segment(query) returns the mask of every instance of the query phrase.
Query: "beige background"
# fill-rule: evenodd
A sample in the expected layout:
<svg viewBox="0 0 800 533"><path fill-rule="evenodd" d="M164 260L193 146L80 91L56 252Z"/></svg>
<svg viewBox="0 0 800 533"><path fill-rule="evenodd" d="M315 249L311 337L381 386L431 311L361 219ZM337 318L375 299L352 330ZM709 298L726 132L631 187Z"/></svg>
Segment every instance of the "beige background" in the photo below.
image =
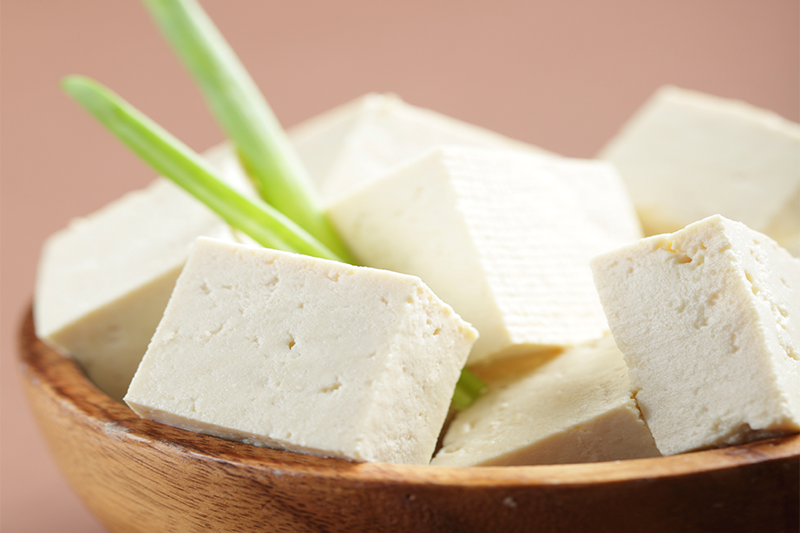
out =
<svg viewBox="0 0 800 533"><path fill-rule="evenodd" d="M667 83L749 101L797 121L800 114L800 12L798 0L676 0L661 2L634 0L571 0L470 2L406 0L402 2L297 0L285 1L204 0L205 5L260 84L282 122L287 126L369 91L394 91L410 101L571 156L591 157L657 86ZM50 458L22 396L16 372L15 332L33 292L36 263L42 240L75 216L87 214L130 189L143 187L153 175L59 91L58 78L69 73L85 73L109 85L199 151L222 139L190 81L156 32L139 2L115 0L3 0L0 16L2 135L2 218L1 323L2 414L1 529L5 532L102 532L69 489Z"/></svg>

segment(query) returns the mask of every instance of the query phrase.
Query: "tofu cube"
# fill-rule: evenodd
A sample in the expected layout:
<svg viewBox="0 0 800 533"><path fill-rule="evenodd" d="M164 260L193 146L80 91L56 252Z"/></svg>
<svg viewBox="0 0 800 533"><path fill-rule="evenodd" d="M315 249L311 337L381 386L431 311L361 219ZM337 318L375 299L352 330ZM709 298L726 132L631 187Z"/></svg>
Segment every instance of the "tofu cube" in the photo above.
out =
<svg viewBox="0 0 800 533"><path fill-rule="evenodd" d="M416 158L426 151L440 144L456 144L519 149L545 153L542 149L463 122L432 111L407 104L398 97L390 94L369 94L313 118L291 129L290 137L312 178L316 183L324 204L328 205L351 194L378 179L403 162Z"/></svg>
<svg viewBox="0 0 800 533"><path fill-rule="evenodd" d="M705 448L736 444L800 429L800 259L794 258L768 237L716 214L672 234L655 236L595 258L592 263L596 284L613 334L629 368L639 406L661 452L666 455Z"/></svg>
<svg viewBox="0 0 800 533"><path fill-rule="evenodd" d="M236 236L227 225L205 206L170 182L160 178L143 190L131 192L87 217L74 220L68 227L49 237L44 246L39 264L34 309L37 336L49 344L74 357L95 385L117 401L121 401L161 317L177 278L196 237L202 235L234 241ZM219 168L230 185L245 192L252 190L243 175L228 172L235 159L227 147L222 146L205 154L210 162Z"/></svg>
<svg viewBox="0 0 800 533"><path fill-rule="evenodd" d="M200 238L187 262L157 330L124 399L141 417L229 439L299 452L363 461L426 464L430 461L461 370L477 334L416 277L271 250Z"/></svg>
<svg viewBox="0 0 800 533"><path fill-rule="evenodd" d="M652 457L660 455L633 397L625 363L611 335L559 353L543 364L527 368L520 364L529 361L516 361L505 369L498 379L485 378L490 385L489 392L455 417L444 438L444 445L430 464L444 466L500 466L597 462Z"/></svg>
<svg viewBox="0 0 800 533"><path fill-rule="evenodd" d="M607 331L607 323L593 284L589 261L595 255L633 241L642 235L634 211L613 168L605 162L577 161L505 150L443 145L330 208L329 213L340 234L362 264L418 276L482 334L470 356L469 364L597 339Z"/></svg>
<svg viewBox="0 0 800 533"><path fill-rule="evenodd" d="M766 234L800 257L800 126L773 113L741 102L668 86L660 89L630 120L598 155L617 167L629 190L647 235L676 231L697 220L717 214L742 222L752 229Z"/></svg>

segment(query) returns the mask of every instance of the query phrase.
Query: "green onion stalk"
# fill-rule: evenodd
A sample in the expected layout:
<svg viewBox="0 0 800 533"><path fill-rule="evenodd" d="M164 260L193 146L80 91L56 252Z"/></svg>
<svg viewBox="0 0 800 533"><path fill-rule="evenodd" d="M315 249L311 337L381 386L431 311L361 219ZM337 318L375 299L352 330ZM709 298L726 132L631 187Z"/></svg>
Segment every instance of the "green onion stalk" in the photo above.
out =
<svg viewBox="0 0 800 533"><path fill-rule="evenodd" d="M165 37L194 78L215 118L235 147L245 170L253 180L260 195L267 203L286 215L333 251L346 262L355 263L354 259L320 206L315 187L300 159L264 97L229 45L199 4L193 0L143 0Z"/></svg>
<svg viewBox="0 0 800 533"><path fill-rule="evenodd" d="M246 171L256 185L262 200L246 197L227 185L205 159L113 92L91 79L81 76L69 76L62 81L63 89L150 166L204 203L229 224L243 232L265 247L354 264L354 259L319 205L310 178L263 96L211 20L195 0L144 0L158 24L201 88L210 108L232 142ZM452 403L459 410L472 403L486 388L482 381L465 368L456 387Z"/></svg>

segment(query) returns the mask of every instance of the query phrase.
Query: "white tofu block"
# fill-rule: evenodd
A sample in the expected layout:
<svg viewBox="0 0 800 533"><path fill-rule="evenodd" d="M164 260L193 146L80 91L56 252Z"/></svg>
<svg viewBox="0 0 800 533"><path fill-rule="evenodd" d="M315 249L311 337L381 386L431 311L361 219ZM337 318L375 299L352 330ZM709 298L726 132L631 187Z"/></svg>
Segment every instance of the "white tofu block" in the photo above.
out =
<svg viewBox="0 0 800 533"><path fill-rule="evenodd" d="M440 144L457 144L520 149L545 153L542 149L454 119L438 113L407 104L395 95L369 94L315 117L291 129L289 135L319 190L324 204L328 205L351 194L378 179L397 166Z"/></svg>
<svg viewBox="0 0 800 533"><path fill-rule="evenodd" d="M343 238L362 264L419 276L463 317L477 328L481 335L470 356L470 365L482 360L526 353L547 347L571 345L601 337L608 327L593 284L589 262L594 255L632 241L640 235L636 216L611 165L546 157L517 151L443 146L333 206L328 212Z"/></svg>
<svg viewBox="0 0 800 533"><path fill-rule="evenodd" d="M455 417L444 438L444 445L430 464L444 466L481 466L580 463L653 457L660 455L633 397L625 363L610 334L603 338L565 351L539 366L521 371L512 367L511 377L490 383L489 392Z"/></svg>
<svg viewBox="0 0 800 533"><path fill-rule="evenodd" d="M783 246L796 251L800 250L800 125L786 120L774 113L740 102L667 86L660 89L631 119L600 153L599 157L615 164L627 186L648 235L675 231L697 220L716 214L740 221L757 231L766 233Z"/></svg>
<svg viewBox="0 0 800 533"><path fill-rule="evenodd" d="M140 416L199 432L260 445L360 461L427 464L431 457L461 370L477 333L415 277L277 251L200 238L185 266L161 322L124 399Z"/></svg>
<svg viewBox="0 0 800 533"><path fill-rule="evenodd" d="M736 444L800 429L800 259L794 258L768 237L718 215L701 220L673 234L655 236L595 258L592 264L597 286L613 334L629 368L639 405L661 452L666 455L698 449Z"/></svg>
<svg viewBox="0 0 800 533"><path fill-rule="evenodd" d="M73 220L69 226L51 236L45 243L40 260L34 306L36 330L39 338L73 356L96 385L114 399L121 400L156 328L194 239L200 235L234 240L230 228L206 207L170 182L160 178L145 189L127 194L87 217ZM228 165L229 151L222 147L208 153L209 161L217 165ZM249 185L234 178L228 182L245 191Z"/></svg>

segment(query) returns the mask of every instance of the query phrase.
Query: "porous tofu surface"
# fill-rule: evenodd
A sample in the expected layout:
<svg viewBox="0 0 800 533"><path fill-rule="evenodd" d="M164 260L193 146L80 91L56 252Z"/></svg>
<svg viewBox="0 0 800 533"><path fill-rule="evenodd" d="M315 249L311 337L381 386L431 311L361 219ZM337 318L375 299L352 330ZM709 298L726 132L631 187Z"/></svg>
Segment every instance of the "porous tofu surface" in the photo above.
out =
<svg viewBox="0 0 800 533"><path fill-rule="evenodd" d="M458 146L442 146L330 208L331 219L361 263L418 276L482 334L470 356L470 364L534 351L554 346L568 346L601 337L608 328L592 279L589 261L595 255L633 241L642 235L632 207L613 168L605 162L574 161L516 151Z"/></svg>
<svg viewBox="0 0 800 533"><path fill-rule="evenodd" d="M626 360L638 402L661 453L668 454L739 443L800 429L800 261L763 234L751 230L744 225L716 215L694 223L675 233L655 236L597 257L592 262L596 284L614 336Z"/></svg>
<svg viewBox="0 0 800 533"><path fill-rule="evenodd" d="M277 251L227 243L210 239L198 239L146 354L124 400L141 416L192 430L260 445L360 461L427 464L432 456L459 374L477 334L416 277Z"/></svg>
<svg viewBox="0 0 800 533"><path fill-rule="evenodd" d="M700 219L716 214L744 223L753 230L765 233L796 254L800 253L800 126L772 112L744 103L666 85L656 92L601 151L598 157L608 160L617 167L629 190L647 235L676 231Z"/></svg>
<svg viewBox="0 0 800 533"><path fill-rule="evenodd" d="M660 455L633 399L627 368L611 334L607 334L604 338L581 345L550 357L544 362L525 369L518 361L496 381L486 377L490 391L455 417L444 438L444 445L430 464L445 466L471 466L579 463L653 457Z"/></svg>

